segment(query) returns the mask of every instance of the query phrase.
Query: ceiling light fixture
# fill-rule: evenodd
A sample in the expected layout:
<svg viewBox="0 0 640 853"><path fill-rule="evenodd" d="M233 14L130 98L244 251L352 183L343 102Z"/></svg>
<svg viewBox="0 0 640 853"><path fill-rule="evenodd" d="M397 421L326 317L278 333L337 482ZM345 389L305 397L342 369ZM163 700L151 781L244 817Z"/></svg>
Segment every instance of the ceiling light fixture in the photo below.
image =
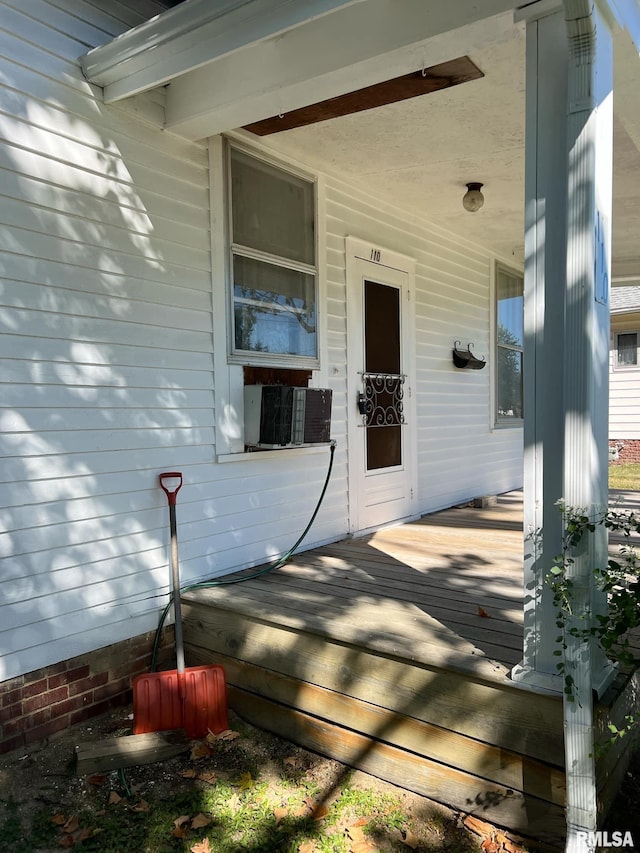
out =
<svg viewBox="0 0 640 853"><path fill-rule="evenodd" d="M483 184L478 182L471 182L466 184L467 188L467 191L463 197L462 202L464 209L470 212L476 212L484 205L484 196L481 191Z"/></svg>

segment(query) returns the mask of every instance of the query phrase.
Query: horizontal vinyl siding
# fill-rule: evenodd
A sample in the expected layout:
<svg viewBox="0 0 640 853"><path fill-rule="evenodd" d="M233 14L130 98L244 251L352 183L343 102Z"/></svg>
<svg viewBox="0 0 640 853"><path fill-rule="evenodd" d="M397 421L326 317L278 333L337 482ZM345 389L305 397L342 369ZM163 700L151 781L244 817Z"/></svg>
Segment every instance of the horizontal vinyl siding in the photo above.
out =
<svg viewBox="0 0 640 853"><path fill-rule="evenodd" d="M351 235L416 259L415 327L416 339L416 391L418 466L418 510L423 513L451 505L479 495L499 493L522 486L522 429L491 429L490 392L492 357L490 350L490 326L492 311L490 293L491 257L478 248L383 205L331 177L327 182L327 261L329 372L335 390L345 394L346 328L345 235ZM477 355L486 357L488 364L482 371L462 371L453 367L451 352L456 339L464 346L471 342ZM332 428L345 432L346 408L334 407Z"/></svg>
<svg viewBox="0 0 640 853"><path fill-rule="evenodd" d="M313 512L328 469L330 451L245 456L228 464L216 462L212 311L227 311L224 298L212 308L207 149L156 129L162 110L161 95L134 99L125 107L105 107L81 76L76 57L140 20L158 10L150 0L129 4L115 0L0 0L2 76L0 95L0 326L1 387L0 681L155 628L169 588L167 502L158 485L159 471L182 470L185 482L178 501L181 577L186 584L279 557L297 540ZM521 431L490 430L490 257L331 178L319 207L326 212L320 271L326 298L321 306L324 380L333 390L332 435L337 441L332 477L322 507L303 548L338 539L349 531L348 488L345 235L351 234L416 258L417 423L420 512L521 485ZM454 371L450 349L457 338L487 355L489 367L481 372Z"/></svg>
<svg viewBox="0 0 640 853"><path fill-rule="evenodd" d="M615 368L616 333L621 332L640 332L640 312L621 315L612 315L611 320L612 339L611 344L609 406L609 435L611 439L640 439L640 365L636 368Z"/></svg>
<svg viewBox="0 0 640 853"><path fill-rule="evenodd" d="M214 432L207 149L169 136L135 118L156 111L158 103L137 101L132 108L107 108L100 104L80 73L76 57L161 9L145 1L142 17L127 3L12 1L1 5L3 85L0 91L0 354L2 358L0 426L2 530L0 534L0 680L155 628L161 593L167 593L167 506L157 484L158 472L181 467L187 480L213 461ZM184 514L196 540L202 535L192 496Z"/></svg>

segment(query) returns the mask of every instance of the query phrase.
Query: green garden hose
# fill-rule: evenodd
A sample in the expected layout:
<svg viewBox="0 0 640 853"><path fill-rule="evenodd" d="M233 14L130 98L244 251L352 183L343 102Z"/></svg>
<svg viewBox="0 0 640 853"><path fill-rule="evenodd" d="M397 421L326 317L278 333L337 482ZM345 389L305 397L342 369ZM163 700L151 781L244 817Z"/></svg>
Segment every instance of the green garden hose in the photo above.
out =
<svg viewBox="0 0 640 853"><path fill-rule="evenodd" d="M288 562L311 528L320 509L330 480L333 464L336 442L332 440L330 446L330 459L327 473L321 493L315 508L309 521L301 535L290 549L274 562L267 565L252 574L238 576L238 573L215 580L203 581L180 587L180 594L193 590L211 588L219 586L240 583L260 577L276 570ZM173 603L173 598L170 598L161 615L155 636L151 664L151 672L156 671L157 659L162 628Z"/></svg>

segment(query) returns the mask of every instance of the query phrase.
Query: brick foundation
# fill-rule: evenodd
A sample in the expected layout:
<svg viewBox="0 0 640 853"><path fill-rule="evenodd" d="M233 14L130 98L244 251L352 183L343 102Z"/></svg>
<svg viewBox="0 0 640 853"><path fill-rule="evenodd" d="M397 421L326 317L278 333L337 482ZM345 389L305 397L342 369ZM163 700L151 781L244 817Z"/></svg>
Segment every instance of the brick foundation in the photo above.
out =
<svg viewBox="0 0 640 853"><path fill-rule="evenodd" d="M149 671L155 631L11 679L0 684L0 754L16 750L45 739L68 727L127 704L132 700L131 682L135 675ZM158 668L171 668L175 666L173 626L169 626L163 633L158 663Z"/></svg>
<svg viewBox="0 0 640 853"><path fill-rule="evenodd" d="M609 439L610 459L611 464L636 463L640 463L640 439ZM611 452L617 450L617 459L612 456Z"/></svg>

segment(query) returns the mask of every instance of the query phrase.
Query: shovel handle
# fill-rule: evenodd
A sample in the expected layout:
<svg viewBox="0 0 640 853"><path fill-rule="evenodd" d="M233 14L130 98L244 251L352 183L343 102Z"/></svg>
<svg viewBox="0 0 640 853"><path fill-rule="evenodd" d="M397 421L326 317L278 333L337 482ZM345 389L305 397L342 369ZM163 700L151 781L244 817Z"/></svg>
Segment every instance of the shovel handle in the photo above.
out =
<svg viewBox="0 0 640 853"><path fill-rule="evenodd" d="M182 485L182 472L164 472L159 475L159 480L161 488L162 488L167 496L169 506L176 506L177 495ZM165 484L164 480L180 481L175 486L175 482L169 485Z"/></svg>

